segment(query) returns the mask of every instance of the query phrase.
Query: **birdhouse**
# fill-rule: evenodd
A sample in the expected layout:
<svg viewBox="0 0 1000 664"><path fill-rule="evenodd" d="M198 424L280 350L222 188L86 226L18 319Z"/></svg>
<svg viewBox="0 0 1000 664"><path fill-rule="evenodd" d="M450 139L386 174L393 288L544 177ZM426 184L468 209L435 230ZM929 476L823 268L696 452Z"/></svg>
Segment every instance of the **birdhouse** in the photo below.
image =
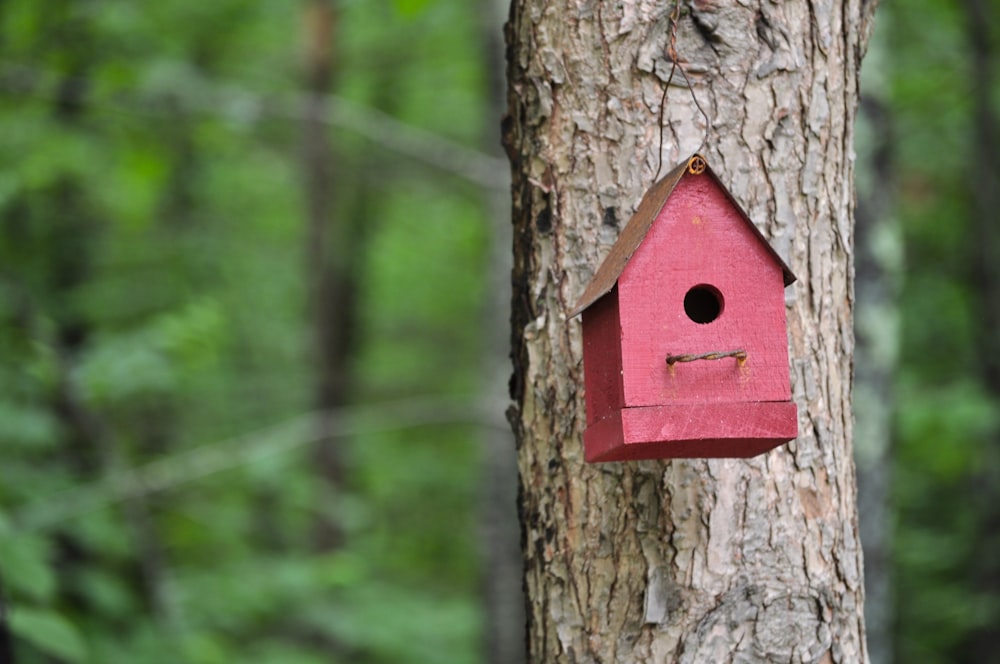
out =
<svg viewBox="0 0 1000 664"><path fill-rule="evenodd" d="M651 187L570 314L582 313L587 422L584 438L586 462L684 457L751 457L797 437L797 409L791 398L783 289L796 279L700 155L694 155Z"/></svg>

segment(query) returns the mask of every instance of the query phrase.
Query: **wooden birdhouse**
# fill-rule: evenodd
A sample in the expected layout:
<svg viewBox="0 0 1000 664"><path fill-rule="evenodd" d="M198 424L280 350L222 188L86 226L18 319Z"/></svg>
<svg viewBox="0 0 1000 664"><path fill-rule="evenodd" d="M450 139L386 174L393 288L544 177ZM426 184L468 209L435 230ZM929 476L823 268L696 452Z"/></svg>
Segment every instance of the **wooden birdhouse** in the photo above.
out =
<svg viewBox="0 0 1000 664"><path fill-rule="evenodd" d="M648 191L570 315L582 313L587 420L584 441L587 462L682 457L751 457L797 437L797 409L791 398L783 289L796 279L701 157L697 154L665 176Z"/></svg>

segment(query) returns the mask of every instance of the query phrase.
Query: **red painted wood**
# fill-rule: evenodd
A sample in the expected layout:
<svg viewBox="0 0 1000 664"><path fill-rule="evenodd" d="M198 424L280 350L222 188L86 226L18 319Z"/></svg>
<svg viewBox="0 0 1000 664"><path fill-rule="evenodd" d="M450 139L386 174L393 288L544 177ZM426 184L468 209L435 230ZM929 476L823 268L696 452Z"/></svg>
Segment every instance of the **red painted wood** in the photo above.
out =
<svg viewBox="0 0 1000 664"><path fill-rule="evenodd" d="M621 365L621 330L618 313L618 290L614 289L583 312L584 366L588 424L608 416L624 407Z"/></svg>
<svg viewBox="0 0 1000 664"><path fill-rule="evenodd" d="M627 407L680 403L789 400L790 390L782 271L715 181L707 176L686 176L680 182L619 279L619 291L625 402ZM702 325L691 320L684 311L684 298L689 289L700 284L713 285L723 296L723 313L713 322ZM672 370L665 363L666 355L731 350L744 348L749 356L741 368L734 359L675 364Z"/></svg>
<svg viewBox="0 0 1000 664"><path fill-rule="evenodd" d="M797 408L793 401L765 402L711 403L625 408L589 426L585 433L585 458L588 462L667 458L688 458L751 457L794 439L797 435Z"/></svg>
<svg viewBox="0 0 1000 664"><path fill-rule="evenodd" d="M583 310L584 362L588 427L585 434L586 460L591 461L678 457L743 457L756 455L797 437L796 407L791 401L783 288L790 274L713 176L683 174L618 277L616 287ZM684 309L684 297L692 287L709 285L722 296L722 312L710 323L693 322ZM746 361L729 358L666 365L667 355L746 350Z"/></svg>

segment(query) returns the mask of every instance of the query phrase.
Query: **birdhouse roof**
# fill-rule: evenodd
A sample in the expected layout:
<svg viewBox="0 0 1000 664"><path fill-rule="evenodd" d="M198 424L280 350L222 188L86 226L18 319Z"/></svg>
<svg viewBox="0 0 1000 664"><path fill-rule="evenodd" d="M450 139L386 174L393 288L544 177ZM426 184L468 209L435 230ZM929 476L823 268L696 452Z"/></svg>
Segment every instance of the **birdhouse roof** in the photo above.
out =
<svg viewBox="0 0 1000 664"><path fill-rule="evenodd" d="M697 176L704 174L710 176L726 195L733 206L782 270L785 287L794 282L796 278L787 265L774 250L711 168L703 157L696 154L674 168L648 190L602 264L598 269L571 313L570 318L577 315L612 290L628 262L642 243L651 227L679 182L687 175Z"/></svg>

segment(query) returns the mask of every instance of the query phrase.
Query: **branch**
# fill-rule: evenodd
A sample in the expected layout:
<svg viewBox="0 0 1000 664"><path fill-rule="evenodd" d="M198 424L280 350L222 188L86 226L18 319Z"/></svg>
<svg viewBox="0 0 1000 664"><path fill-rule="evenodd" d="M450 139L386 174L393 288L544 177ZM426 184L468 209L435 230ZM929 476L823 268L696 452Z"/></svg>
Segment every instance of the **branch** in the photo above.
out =
<svg viewBox="0 0 1000 664"><path fill-rule="evenodd" d="M335 422L334 437L364 436L431 425L454 425L463 424L506 429L506 422L496 413L492 403L449 397L424 397L377 405L310 412L260 430L180 452L135 468L111 475L97 482L68 489L36 504L28 505L14 511L14 522L24 529L37 529L126 500L168 490L183 484L247 465L328 439L320 435L315 424L317 418L326 417Z"/></svg>
<svg viewBox="0 0 1000 664"><path fill-rule="evenodd" d="M382 111L355 103L337 95L330 94L323 97L325 112L320 120L326 125L351 131L390 151L407 156L488 189L505 190L509 188L509 166L505 160L427 130L409 125ZM172 83L149 92L130 91L113 97L97 98L86 88L78 102L88 108L149 117L170 118L177 110L228 121L243 126L274 118L298 122L302 116L302 109L307 100L301 93L257 93L244 88L204 79L188 72L185 84ZM51 78L51 72L25 65L7 64L0 72L0 91L49 100L55 99L55 92L45 89L44 83ZM164 110L164 100L171 101L170 111Z"/></svg>
<svg viewBox="0 0 1000 664"><path fill-rule="evenodd" d="M350 130L392 151L408 156L464 178L489 189L505 190L509 188L509 166L505 160L479 151L423 129L405 124L393 117L379 110L358 105L336 95L328 95L326 100L328 112L325 119L329 124ZM293 114L302 104L301 99L286 99L286 106Z"/></svg>

